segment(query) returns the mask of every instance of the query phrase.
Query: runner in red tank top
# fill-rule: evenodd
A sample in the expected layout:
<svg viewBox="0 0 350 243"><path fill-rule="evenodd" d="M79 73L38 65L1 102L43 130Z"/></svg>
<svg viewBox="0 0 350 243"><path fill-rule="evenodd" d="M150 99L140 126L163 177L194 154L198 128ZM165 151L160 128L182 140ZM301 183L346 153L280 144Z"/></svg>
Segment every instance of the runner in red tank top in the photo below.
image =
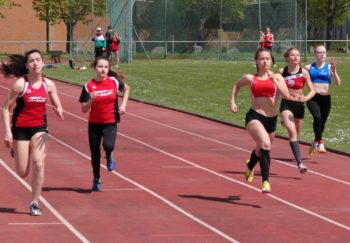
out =
<svg viewBox="0 0 350 243"><path fill-rule="evenodd" d="M94 62L96 77L85 84L80 97L81 108L83 113L90 112L89 117L88 129L89 137L89 143L91 154L91 161L94 178L92 188L93 191L100 191L100 164L101 154L100 149L102 138L103 140L103 145L106 155L108 171L112 171L115 167L115 163L113 154L117 131L117 124L119 121L119 114L124 114L129 94L129 86L123 82L125 75L120 72L116 73L109 69L109 60L103 57L98 57ZM123 92L123 98L122 103L118 108L118 91Z"/></svg>
<svg viewBox="0 0 350 243"><path fill-rule="evenodd" d="M298 101L293 101L282 99L280 107L281 117L282 121L282 125L286 127L289 135L290 146L297 163L298 167L300 173L304 173L307 171L307 167L302 163L302 160L299 146L298 137L301 131L304 116L305 112L305 108L304 103L315 95L315 91L312 85L310 77L306 69L303 69L300 65L300 52L297 48L293 47L285 51L284 57L288 64L289 65L279 70L284 78L288 88L291 95L300 100ZM303 94L304 85L306 84L309 91L305 97Z"/></svg>
<svg viewBox="0 0 350 243"><path fill-rule="evenodd" d="M250 160L247 161L246 176L246 180L251 183L253 179L253 170L258 161L260 162L262 178L262 193L269 193L271 190L269 180L270 154L271 144L275 133L277 120L277 110L278 98L276 94L279 93L286 99L293 99L289 93L283 77L279 74L274 74L270 69L272 58L271 51L261 48L256 51L255 57L256 65L258 69L258 73L254 75L250 74L245 75L235 83L232 89L231 106L231 111L235 113L239 111L236 102L236 98L241 88L248 85L251 89L252 97L252 107L246 115L246 120L245 125L246 129L255 142L256 146L251 155Z"/></svg>
<svg viewBox="0 0 350 243"><path fill-rule="evenodd" d="M15 159L17 173L22 177L26 177L29 173L31 167L33 168L32 173L32 200L30 204L30 213L34 216L42 215L39 206L39 199L44 180L44 164L47 151L47 145L48 131L47 126L45 104L49 95L56 113L63 119L63 110L57 94L56 86L51 80L43 78L41 73L44 66L41 52L37 50L31 50L23 56L19 55L12 55L7 63L3 62L0 71L7 77L14 76L19 77L12 86L3 107L3 119L5 130L4 142L7 147L11 148L11 152ZM10 125L10 109L16 104L13 112L12 123Z"/></svg>

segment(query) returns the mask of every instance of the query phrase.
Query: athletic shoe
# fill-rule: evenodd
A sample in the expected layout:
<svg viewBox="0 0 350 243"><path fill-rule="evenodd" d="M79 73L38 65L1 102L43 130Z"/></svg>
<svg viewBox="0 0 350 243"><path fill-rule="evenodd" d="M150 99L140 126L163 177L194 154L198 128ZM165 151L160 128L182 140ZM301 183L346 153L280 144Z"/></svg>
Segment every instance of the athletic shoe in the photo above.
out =
<svg viewBox="0 0 350 243"><path fill-rule="evenodd" d="M39 216L43 213L41 213L41 209L39 207L37 203L31 203L29 207L30 213L32 216Z"/></svg>
<svg viewBox="0 0 350 243"><path fill-rule="evenodd" d="M307 167L302 163L301 162L298 166L299 171L300 173L304 173L307 172Z"/></svg>
<svg viewBox="0 0 350 243"><path fill-rule="evenodd" d="M263 181L262 186L262 193L271 193L271 189L270 186L269 181Z"/></svg>
<svg viewBox="0 0 350 243"><path fill-rule="evenodd" d="M317 150L318 146L317 142L316 141L312 141L309 149L309 155L311 155L311 156L315 154Z"/></svg>
<svg viewBox="0 0 350 243"><path fill-rule="evenodd" d="M92 191L99 192L101 187L100 184L100 179L94 179L92 187Z"/></svg>
<svg viewBox="0 0 350 243"><path fill-rule="evenodd" d="M254 171L249 169L248 166L248 164L250 160L246 160L246 171L245 175L246 179L247 182L252 183L252 182L254 178Z"/></svg>
<svg viewBox="0 0 350 243"><path fill-rule="evenodd" d="M327 152L324 146L324 143L321 141L318 145L318 149L319 153L326 153Z"/></svg>
<svg viewBox="0 0 350 243"><path fill-rule="evenodd" d="M111 159L107 159L107 167L108 171L113 171L115 167L115 161L114 160L110 158Z"/></svg>

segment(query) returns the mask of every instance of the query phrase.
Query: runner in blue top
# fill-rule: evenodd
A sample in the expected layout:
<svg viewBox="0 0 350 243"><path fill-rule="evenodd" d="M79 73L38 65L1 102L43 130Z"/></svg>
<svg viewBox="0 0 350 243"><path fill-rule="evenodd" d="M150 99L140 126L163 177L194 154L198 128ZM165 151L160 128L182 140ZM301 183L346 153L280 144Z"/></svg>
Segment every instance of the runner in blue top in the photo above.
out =
<svg viewBox="0 0 350 243"><path fill-rule="evenodd" d="M341 84L341 80L337 72L336 67L336 63L332 57L330 63L326 63L326 58L327 54L325 46L321 45L317 45L314 52L315 58L315 62L311 64L306 66L306 68L309 72L316 94L312 99L307 102L307 106L309 110L313 117L313 129L315 137L311 144L309 151L309 155L314 155L317 150L321 153L326 152L322 136L325 128L325 124L329 115L331 108L331 100L330 89L331 79L334 80L336 85L338 86Z"/></svg>

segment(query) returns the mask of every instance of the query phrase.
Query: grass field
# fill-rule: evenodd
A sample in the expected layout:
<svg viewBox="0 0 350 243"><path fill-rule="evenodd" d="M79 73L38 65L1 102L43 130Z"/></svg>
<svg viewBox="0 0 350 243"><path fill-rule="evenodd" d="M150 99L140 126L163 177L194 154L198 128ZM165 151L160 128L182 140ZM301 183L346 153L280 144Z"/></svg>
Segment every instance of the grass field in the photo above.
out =
<svg viewBox="0 0 350 243"><path fill-rule="evenodd" d="M152 65L146 60L135 60L130 64L121 64L119 70L123 70L128 76L127 82L131 87L131 97L140 100L171 107L221 120L243 126L245 114L250 106L250 94L248 88L243 89L238 98L238 107L241 111L237 114L230 113L230 101L232 84L245 73L251 73L255 72L254 62L240 61L194 60L180 60L152 60ZM350 147L350 104L349 93L350 85L348 81L350 74L347 57L343 57L338 62L338 71L343 82L340 87L332 86L332 110L324 134L324 138L327 147L350 153ZM70 70L67 63L58 64L57 68L45 70L46 75L73 83L83 84L94 76L93 71L88 63L78 63L87 66L88 70ZM313 137L311 116L307 109L300 140L310 142ZM285 129L278 123L277 134L287 136ZM286 63L277 63L276 71Z"/></svg>

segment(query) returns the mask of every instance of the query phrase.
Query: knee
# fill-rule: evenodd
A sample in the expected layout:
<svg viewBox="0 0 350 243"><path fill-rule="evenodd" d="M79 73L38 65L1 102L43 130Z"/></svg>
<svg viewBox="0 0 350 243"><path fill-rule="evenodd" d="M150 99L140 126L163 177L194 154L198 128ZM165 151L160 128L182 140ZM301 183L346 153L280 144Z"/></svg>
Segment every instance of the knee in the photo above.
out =
<svg viewBox="0 0 350 243"><path fill-rule="evenodd" d="M33 165L33 173L41 173L44 169L44 162L34 162Z"/></svg>
<svg viewBox="0 0 350 243"><path fill-rule="evenodd" d="M114 145L109 144L105 144L104 146L104 150L107 152L112 152L114 149Z"/></svg>
<svg viewBox="0 0 350 243"><path fill-rule="evenodd" d="M266 150L271 150L271 143L272 142L264 141L260 144L260 148Z"/></svg>
<svg viewBox="0 0 350 243"><path fill-rule="evenodd" d="M28 176L29 172L29 170L25 171L24 171L20 170L22 171L17 171L17 174L22 178L24 178Z"/></svg>

